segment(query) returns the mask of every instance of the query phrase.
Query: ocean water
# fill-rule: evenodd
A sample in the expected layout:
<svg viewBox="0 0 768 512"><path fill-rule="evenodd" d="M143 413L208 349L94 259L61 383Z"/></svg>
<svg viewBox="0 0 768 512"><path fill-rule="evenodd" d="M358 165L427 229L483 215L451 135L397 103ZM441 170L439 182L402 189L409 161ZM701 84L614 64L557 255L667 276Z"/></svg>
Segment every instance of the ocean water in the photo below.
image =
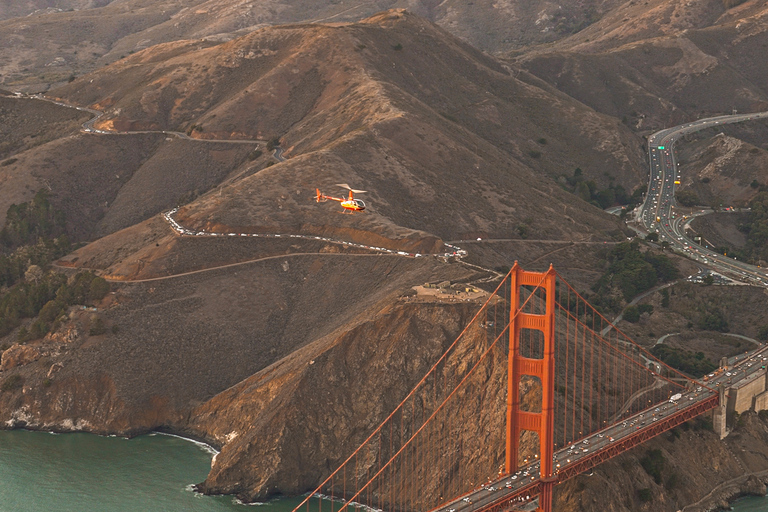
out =
<svg viewBox="0 0 768 512"><path fill-rule="evenodd" d="M131 439L98 436L78 433L57 435L41 432L15 430L0 432L0 512L39 512L43 511L74 512L194 512L227 511L290 512L301 498L272 501L258 506L241 505L231 496L204 496L194 492L191 486L204 480L210 468L213 451L205 445L166 435L151 434Z"/></svg>
<svg viewBox="0 0 768 512"><path fill-rule="evenodd" d="M255 505L243 505L231 496L204 496L194 492L190 486L205 479L214 453L209 447L173 436L151 434L130 439L76 433L58 435L20 430L0 431L0 512L223 512L227 511L290 512L303 498L281 499ZM733 512L768 512L768 497L746 497L733 503Z"/></svg>
<svg viewBox="0 0 768 512"><path fill-rule="evenodd" d="M749 496L738 500L732 504L732 510L735 512L764 512L768 511L768 497L753 497Z"/></svg>

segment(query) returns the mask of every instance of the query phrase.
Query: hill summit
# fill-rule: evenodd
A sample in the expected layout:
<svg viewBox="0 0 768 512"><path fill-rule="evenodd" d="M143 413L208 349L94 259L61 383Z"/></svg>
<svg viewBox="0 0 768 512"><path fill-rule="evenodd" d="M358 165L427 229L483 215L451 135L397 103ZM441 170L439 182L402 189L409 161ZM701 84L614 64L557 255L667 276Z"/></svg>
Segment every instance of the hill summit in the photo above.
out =
<svg viewBox="0 0 768 512"><path fill-rule="evenodd" d="M98 126L115 130L179 130L201 139L266 139L278 141L287 160L265 168L263 160L242 166L215 194L204 195L181 209L178 216L189 226L248 232L332 233L360 241L384 238L390 246L433 251L435 237L443 240L492 236L519 239L522 227L542 238L605 237L605 232L619 232L613 219L559 187L554 180L578 167L607 185L606 176L629 187L641 177L639 146L634 136L617 121L599 114L526 75L516 76L496 61L425 20L403 10L393 10L350 25L294 25L266 28L226 43L184 41L154 46L54 91L58 97L70 102L106 111ZM332 206L314 203L315 189L339 195L338 182L368 191L364 198L370 206L363 215L343 216Z"/></svg>

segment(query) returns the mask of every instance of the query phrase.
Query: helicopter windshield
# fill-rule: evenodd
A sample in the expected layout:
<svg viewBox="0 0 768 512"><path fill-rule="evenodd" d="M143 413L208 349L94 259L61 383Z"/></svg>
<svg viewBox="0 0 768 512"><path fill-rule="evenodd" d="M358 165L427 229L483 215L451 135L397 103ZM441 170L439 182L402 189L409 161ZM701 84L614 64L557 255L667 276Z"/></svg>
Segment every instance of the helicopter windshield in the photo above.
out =
<svg viewBox="0 0 768 512"><path fill-rule="evenodd" d="M362 200L356 199L355 198L354 202L357 207L361 209L363 209L365 208L365 204Z"/></svg>

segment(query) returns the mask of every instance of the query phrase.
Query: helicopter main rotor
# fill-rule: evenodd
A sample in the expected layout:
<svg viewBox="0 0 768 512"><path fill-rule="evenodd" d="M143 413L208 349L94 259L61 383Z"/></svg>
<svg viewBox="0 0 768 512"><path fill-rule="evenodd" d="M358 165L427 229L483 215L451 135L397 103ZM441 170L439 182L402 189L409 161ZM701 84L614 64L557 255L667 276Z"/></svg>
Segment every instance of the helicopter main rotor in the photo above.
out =
<svg viewBox="0 0 768 512"><path fill-rule="evenodd" d="M349 185L345 183L346 184L337 184L337 186L344 188L354 193L364 193L367 191L361 190L352 189Z"/></svg>

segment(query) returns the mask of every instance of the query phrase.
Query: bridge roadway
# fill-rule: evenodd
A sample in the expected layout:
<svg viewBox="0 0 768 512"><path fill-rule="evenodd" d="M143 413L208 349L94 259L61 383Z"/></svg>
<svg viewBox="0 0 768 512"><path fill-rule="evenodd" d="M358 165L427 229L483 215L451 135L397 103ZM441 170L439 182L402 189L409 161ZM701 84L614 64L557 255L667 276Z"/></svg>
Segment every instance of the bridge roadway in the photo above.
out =
<svg viewBox="0 0 768 512"><path fill-rule="evenodd" d="M768 112L721 116L704 119L662 130L651 135L648 140L650 175L648 192L639 213L639 220L649 232L658 231L660 241L668 242L671 248L724 274L733 276L742 281L764 286L768 286L768 272L764 269L738 261L700 246L689 239L685 233L685 228L693 218L711 212L711 210L701 210L692 215L680 215L675 212L675 181L679 181L678 164L673 146L680 137L713 126L764 118L768 118Z"/></svg>
<svg viewBox="0 0 768 512"><path fill-rule="evenodd" d="M741 381L750 379L768 363L768 344L733 360L733 368L721 371L707 382L697 381L694 388L681 392L680 398L674 401L670 400L640 412L555 452L553 462L555 474L553 480L558 484L603 462L657 435L716 407L719 403L718 384L733 386ZM531 501L538 493L540 481L538 461L522 467L515 473L488 483L438 508L439 512L471 512L495 508L507 510L516 504L522 506Z"/></svg>

